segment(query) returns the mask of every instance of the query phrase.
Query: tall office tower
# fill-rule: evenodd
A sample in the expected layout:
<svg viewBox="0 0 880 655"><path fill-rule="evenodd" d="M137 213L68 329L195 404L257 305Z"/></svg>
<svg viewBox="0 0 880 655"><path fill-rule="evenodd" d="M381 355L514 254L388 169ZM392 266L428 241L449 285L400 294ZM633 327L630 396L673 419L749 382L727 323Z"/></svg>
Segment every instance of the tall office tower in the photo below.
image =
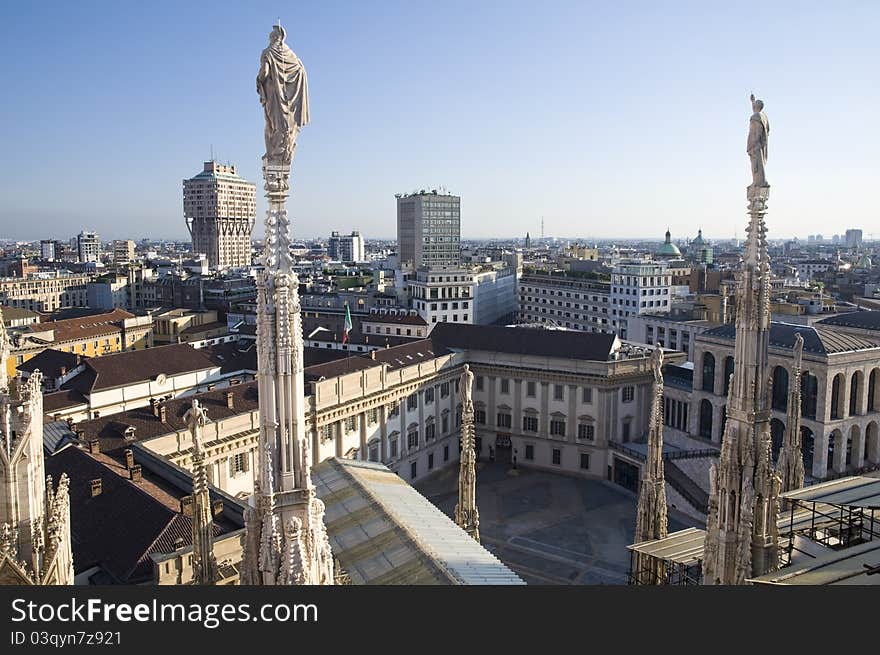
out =
<svg viewBox="0 0 880 655"><path fill-rule="evenodd" d="M860 229L847 229L845 235L845 245L849 248L857 248L861 247L863 238L863 231Z"/></svg>
<svg viewBox="0 0 880 655"><path fill-rule="evenodd" d="M100 260L101 248L101 242L98 234L92 231L83 230L76 238L77 246L78 261L82 263L93 262L97 262Z"/></svg>
<svg viewBox="0 0 880 655"><path fill-rule="evenodd" d="M460 263L460 197L433 191L427 192L423 190L413 194L397 194L397 232L400 264L410 262L414 268L458 267Z"/></svg>
<svg viewBox="0 0 880 655"><path fill-rule="evenodd" d="M235 166L221 164L215 161L204 162L204 170L194 177L183 182L183 199L185 219L192 238L193 252L206 254L210 268L242 267L251 265L251 236L256 216L256 186L236 175Z"/></svg>
<svg viewBox="0 0 880 655"><path fill-rule="evenodd" d="M340 235L338 231L333 231L328 242L328 254L331 259L346 262L359 262L365 260L364 242L363 238L358 231L352 231L350 235Z"/></svg>
<svg viewBox="0 0 880 655"><path fill-rule="evenodd" d="M135 258L134 254L135 250L135 245L133 240L113 240L113 263L117 265L125 265L133 262Z"/></svg>

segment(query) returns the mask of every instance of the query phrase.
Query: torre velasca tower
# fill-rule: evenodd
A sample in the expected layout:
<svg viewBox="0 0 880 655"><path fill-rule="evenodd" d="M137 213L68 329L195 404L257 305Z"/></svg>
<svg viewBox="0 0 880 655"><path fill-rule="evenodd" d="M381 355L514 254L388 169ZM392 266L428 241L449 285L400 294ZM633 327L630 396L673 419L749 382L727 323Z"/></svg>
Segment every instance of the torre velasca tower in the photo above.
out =
<svg viewBox="0 0 880 655"><path fill-rule="evenodd" d="M256 186L236 174L235 166L211 161L204 163L204 171L183 182L183 199L185 219L192 239L193 252L206 254L209 267L216 269L235 267L245 267L251 265L251 237L256 217Z"/></svg>

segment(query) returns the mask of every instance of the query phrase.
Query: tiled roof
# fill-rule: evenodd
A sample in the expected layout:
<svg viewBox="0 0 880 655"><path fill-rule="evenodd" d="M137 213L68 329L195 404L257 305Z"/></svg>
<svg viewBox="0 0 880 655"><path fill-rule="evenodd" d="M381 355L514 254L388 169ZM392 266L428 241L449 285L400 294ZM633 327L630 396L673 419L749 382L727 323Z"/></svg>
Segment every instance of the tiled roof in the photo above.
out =
<svg viewBox="0 0 880 655"><path fill-rule="evenodd" d="M334 458L322 462L311 470L318 495L326 506L325 520L333 553L354 584L513 585L525 584L520 578L406 482L382 464Z"/></svg>
<svg viewBox="0 0 880 655"><path fill-rule="evenodd" d="M86 359L86 370L67 383L62 387L76 389L85 394L104 389L109 389L154 379L161 373L168 376L214 368L216 364L212 362L209 353L186 344L172 344L166 346L108 354L100 357Z"/></svg>
<svg viewBox="0 0 880 655"><path fill-rule="evenodd" d="M257 382L253 382L235 385L199 394L166 401L162 404L166 409L166 421L162 422L159 417L155 416L150 406L143 407L80 422L75 425L75 430L83 430L81 439L86 442L95 439L99 440L102 452L117 453L129 445L132 441L125 438L125 430L130 427L134 428L134 441L188 429L182 417L190 407L193 398L198 398L201 405L206 409L209 420L215 421L258 409ZM226 392L233 392L233 409L227 407Z"/></svg>
<svg viewBox="0 0 880 655"><path fill-rule="evenodd" d="M129 318L134 318L134 315L121 309L115 309L105 313L42 323L32 326L34 330L42 331L50 329L54 330L54 337L56 342L63 342L78 339L83 339L117 333L122 329L122 321Z"/></svg>
<svg viewBox="0 0 880 655"><path fill-rule="evenodd" d="M60 377L62 368L67 372L72 371L81 361L81 356L71 353L50 348L44 350L17 367L18 370L32 373L39 368L44 377L53 378Z"/></svg>
<svg viewBox="0 0 880 655"><path fill-rule="evenodd" d="M145 475L142 482L132 482L121 468L101 456L95 457L73 446L68 446L46 459L46 472L56 480L65 472L70 479L70 502L73 555L75 571L81 572L97 564L107 570L119 582L138 582L150 577L152 570L151 553L174 552L174 539L183 538L183 545L192 544L191 520L179 512L179 496L169 493ZM220 519L214 522L214 534L218 535L235 528ZM101 493L92 498L90 482L95 479L102 479Z"/></svg>
<svg viewBox="0 0 880 655"><path fill-rule="evenodd" d="M51 414L56 411L69 408L88 404L86 398L78 391L74 389L64 389L60 391L43 395L43 410L44 414Z"/></svg>
<svg viewBox="0 0 880 655"><path fill-rule="evenodd" d="M856 311L825 318L817 322L821 325L827 325L880 331L880 311Z"/></svg>
<svg viewBox="0 0 880 655"><path fill-rule="evenodd" d="M804 341L804 352L826 355L836 353L867 350L880 348L880 342L876 342L866 338L854 336L827 327L798 325L778 322L771 322L769 343L770 347L793 349L795 341L795 335L800 333ZM705 337L735 340L735 324L725 324L702 333Z"/></svg>
<svg viewBox="0 0 880 655"><path fill-rule="evenodd" d="M434 345L435 352L443 352L443 348L453 350L479 350L491 352L596 361L610 361L617 336L611 334L561 330L547 330L539 328L505 327L460 324L445 322L436 324L431 333L430 338Z"/></svg>

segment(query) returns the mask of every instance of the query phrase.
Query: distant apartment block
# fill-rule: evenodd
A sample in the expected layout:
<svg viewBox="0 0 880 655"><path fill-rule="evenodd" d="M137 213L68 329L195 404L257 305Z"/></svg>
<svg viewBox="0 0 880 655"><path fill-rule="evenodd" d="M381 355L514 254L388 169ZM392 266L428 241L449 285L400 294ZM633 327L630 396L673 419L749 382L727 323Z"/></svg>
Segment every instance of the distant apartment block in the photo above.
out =
<svg viewBox="0 0 880 655"><path fill-rule="evenodd" d="M101 248L101 242L98 234L92 231L86 231L84 230L76 237L78 261L82 263L100 262Z"/></svg>
<svg viewBox="0 0 880 655"><path fill-rule="evenodd" d="M364 261L365 257L364 242L363 238L358 231L353 231L348 235L341 235L338 231L332 232L328 242L328 254L331 259L343 262L357 262Z"/></svg>
<svg viewBox="0 0 880 655"><path fill-rule="evenodd" d="M18 277L0 278L0 304L42 312L48 312L67 307L83 307L87 305L87 284L92 276L85 274L61 274L56 272L51 274L35 274L24 278Z"/></svg>
<svg viewBox="0 0 880 655"><path fill-rule="evenodd" d="M439 269L422 268L415 272L407 282L407 288L413 307L431 328L438 323L447 322L469 324L474 323L474 276L471 271L459 268Z"/></svg>
<svg viewBox="0 0 880 655"><path fill-rule="evenodd" d="M612 324L620 338L628 339L628 319L632 316L647 313L669 313L671 306L671 293L672 277L665 263L645 262L621 262L615 266L612 272L611 289L611 302Z"/></svg>
<svg viewBox="0 0 880 655"><path fill-rule="evenodd" d="M413 268L456 267L460 265L460 197L431 191L422 191L411 194L397 194L397 231L400 264L411 264Z"/></svg>
<svg viewBox="0 0 880 655"><path fill-rule="evenodd" d="M185 219L192 238L193 252L206 254L210 268L244 267L251 265L251 237L256 217L256 186L237 175L234 166L211 161L204 163L204 170L194 177L183 182L183 199Z"/></svg>
<svg viewBox="0 0 880 655"><path fill-rule="evenodd" d="M573 276L541 274L524 274L519 281L519 299L517 313L517 322L523 324L541 324L566 328L588 332L614 332L610 307L610 283L602 281Z"/></svg>
<svg viewBox="0 0 880 655"><path fill-rule="evenodd" d="M135 261L135 245L133 240L113 240L113 263L118 266L121 266L129 264Z"/></svg>

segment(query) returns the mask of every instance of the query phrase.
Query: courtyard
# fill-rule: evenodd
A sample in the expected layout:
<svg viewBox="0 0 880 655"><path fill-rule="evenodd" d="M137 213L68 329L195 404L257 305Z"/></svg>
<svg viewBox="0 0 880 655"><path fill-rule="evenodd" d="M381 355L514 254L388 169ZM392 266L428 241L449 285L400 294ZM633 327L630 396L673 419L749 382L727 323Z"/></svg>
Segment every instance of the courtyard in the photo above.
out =
<svg viewBox="0 0 880 655"><path fill-rule="evenodd" d="M512 476L509 464L482 462L477 465L477 503L479 510L481 543L529 584L626 584L629 567L628 545L632 544L635 525L637 498L635 494L607 481L582 478L520 467ZM458 467L452 466L413 486L446 514L453 518L457 495ZM692 526L704 527L683 514L669 510L669 532Z"/></svg>

